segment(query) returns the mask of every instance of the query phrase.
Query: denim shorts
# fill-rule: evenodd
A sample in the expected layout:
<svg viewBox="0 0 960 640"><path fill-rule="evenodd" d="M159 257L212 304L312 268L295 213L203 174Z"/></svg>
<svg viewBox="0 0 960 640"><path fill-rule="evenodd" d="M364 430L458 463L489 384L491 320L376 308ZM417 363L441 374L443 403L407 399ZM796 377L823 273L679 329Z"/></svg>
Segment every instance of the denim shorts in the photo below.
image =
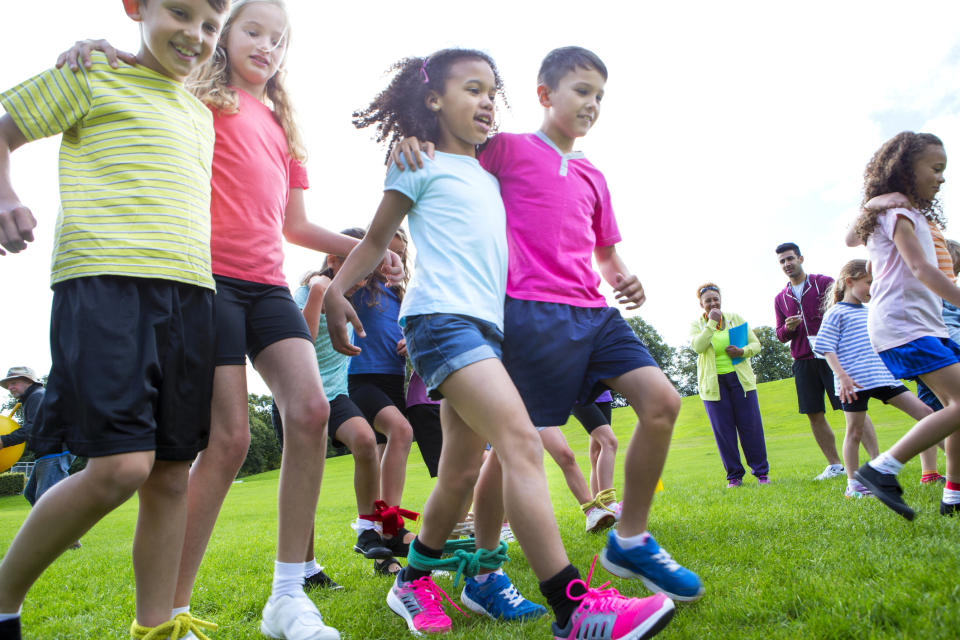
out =
<svg viewBox="0 0 960 640"><path fill-rule="evenodd" d="M431 398L438 399L442 396L437 390L446 378L454 372L478 361L494 358L500 359L502 354L503 333L492 323L472 317L456 314L437 313L403 317L403 330L409 358L414 369L422 379Z"/></svg>
<svg viewBox="0 0 960 640"><path fill-rule="evenodd" d="M949 339L930 336L925 336L903 345L879 352L878 355L896 379L910 379L960 362L960 346Z"/></svg>
<svg viewBox="0 0 960 640"><path fill-rule="evenodd" d="M76 457L67 451L62 453L45 456L37 460L24 490L24 498L33 506L46 491L59 482L69 476L69 470Z"/></svg>

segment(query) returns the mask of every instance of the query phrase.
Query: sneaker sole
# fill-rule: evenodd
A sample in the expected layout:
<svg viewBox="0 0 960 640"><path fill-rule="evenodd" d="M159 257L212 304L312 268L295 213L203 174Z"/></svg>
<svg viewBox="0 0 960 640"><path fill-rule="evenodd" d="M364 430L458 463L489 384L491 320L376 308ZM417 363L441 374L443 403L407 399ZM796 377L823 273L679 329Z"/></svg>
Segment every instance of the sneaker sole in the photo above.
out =
<svg viewBox="0 0 960 640"><path fill-rule="evenodd" d="M408 628L411 633L416 636L422 636L426 633L434 634L439 633L445 633L451 631L452 627L448 627L444 629L425 631L421 631L416 629L413 621L406 608L400 600L394 593L392 586L388 592L386 600L388 605L393 612L401 617L405 621Z"/></svg>
<svg viewBox="0 0 960 640"><path fill-rule="evenodd" d="M704 595L705 590L702 585L697 593L692 596L685 596L672 593L664 589L641 574L632 571L615 563L608 558L607 549L605 547L600 556L600 563L608 572L618 577L628 579L639 579L649 591L656 593L661 593L665 595L671 600L675 600L685 602L690 602L698 600Z"/></svg>
<svg viewBox="0 0 960 640"><path fill-rule="evenodd" d="M666 627L671 620L675 613L675 607L673 601L668 598L664 602L660 609L644 621L644 623L623 637L623 640L646 640L655 636Z"/></svg>
<svg viewBox="0 0 960 640"><path fill-rule="evenodd" d="M362 555L367 559L386 559L393 556L393 552L389 548L380 546L378 547L372 547L365 551L356 545L354 545L353 550Z"/></svg>
<svg viewBox="0 0 960 640"><path fill-rule="evenodd" d="M616 523L616 519L613 513L601 517L592 528L586 528L586 533L593 533L602 531L608 529Z"/></svg>
<svg viewBox="0 0 960 640"><path fill-rule="evenodd" d="M902 516L906 519L912 521L915 516L914 510L904 503L893 500L880 487L864 476L857 470L854 474L854 478L869 489L872 495L889 508Z"/></svg>

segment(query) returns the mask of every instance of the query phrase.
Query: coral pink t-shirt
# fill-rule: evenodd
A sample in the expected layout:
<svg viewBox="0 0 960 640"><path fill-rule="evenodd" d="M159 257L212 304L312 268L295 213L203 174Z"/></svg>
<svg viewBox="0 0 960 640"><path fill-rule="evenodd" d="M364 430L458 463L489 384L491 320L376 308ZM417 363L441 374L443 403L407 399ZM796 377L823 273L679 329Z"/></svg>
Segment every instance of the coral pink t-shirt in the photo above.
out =
<svg viewBox="0 0 960 640"><path fill-rule="evenodd" d="M290 155L284 131L268 107L242 90L236 89L239 99L239 112L234 114L214 114L215 145L213 159L211 211L211 244L212 270L214 274L258 283L287 286L283 271L282 229L290 188L308 188L306 170Z"/></svg>
<svg viewBox="0 0 960 640"><path fill-rule="evenodd" d="M506 212L508 248L508 275L506 292L511 298L565 304L581 307L605 307L606 301L598 288L601 279L593 268L592 258L595 247L615 245L621 239L611 205L609 192L603 175L579 152L565 154L540 132L532 134L498 134L489 141L479 157L482 167L498 178Z"/></svg>

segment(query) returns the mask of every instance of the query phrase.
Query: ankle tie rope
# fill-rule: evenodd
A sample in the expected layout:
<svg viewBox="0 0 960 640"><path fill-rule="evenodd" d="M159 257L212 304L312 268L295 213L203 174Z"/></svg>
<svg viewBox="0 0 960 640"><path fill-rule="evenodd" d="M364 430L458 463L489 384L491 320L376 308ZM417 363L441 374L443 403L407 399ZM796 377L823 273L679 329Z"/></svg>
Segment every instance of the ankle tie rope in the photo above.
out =
<svg viewBox="0 0 960 640"><path fill-rule="evenodd" d="M375 507L375 513L366 515L360 514L359 518L372 521L378 521L382 523L383 533L390 536L396 536L405 523L404 519L405 517L415 521L419 518L420 514L416 512L402 508L398 505L394 506L388 506L386 502L382 500L377 500L374 505Z"/></svg>
<svg viewBox="0 0 960 640"><path fill-rule="evenodd" d="M218 627L215 623L204 621L193 617L188 613L181 613L170 620L156 627L146 627L141 625L134 619L130 629L131 640L165 640L169 638L180 639L187 635L192 630L199 640L211 640L208 636L203 633L202 629L216 631Z"/></svg>
<svg viewBox="0 0 960 640"><path fill-rule="evenodd" d="M480 549L475 549L475 541L472 537L466 539L449 541L444 545L443 552L447 557L437 559L424 556L417 552L411 544L408 559L408 564L416 569L423 571L443 570L455 572L453 584L454 588L458 585L461 576L474 577L483 569L495 570L500 568L504 562L509 561L507 554L508 545L501 541L494 550Z"/></svg>
<svg viewBox="0 0 960 640"><path fill-rule="evenodd" d="M611 488L599 492L593 500L580 505L581 509L586 513L591 509L596 507L612 513L616 513L607 505L615 501L615 489Z"/></svg>

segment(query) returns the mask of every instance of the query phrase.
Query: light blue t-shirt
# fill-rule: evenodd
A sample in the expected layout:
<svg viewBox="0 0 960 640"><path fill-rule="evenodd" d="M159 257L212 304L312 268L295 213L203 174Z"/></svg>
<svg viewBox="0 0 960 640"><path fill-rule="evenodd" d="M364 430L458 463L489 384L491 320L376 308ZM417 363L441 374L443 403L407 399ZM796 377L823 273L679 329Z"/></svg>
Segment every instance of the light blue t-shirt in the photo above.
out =
<svg viewBox="0 0 960 640"><path fill-rule="evenodd" d="M901 383L893 377L873 348L868 332L868 310L864 305L841 302L837 303L824 314L816 341L816 351L820 353L836 353L841 366L856 383L856 390L861 390L887 386L895 386ZM839 395L839 382L835 374L835 393Z"/></svg>
<svg viewBox="0 0 960 640"><path fill-rule="evenodd" d="M350 357L334 350L329 337L325 315L320 315L318 333L314 343L318 366L326 398L329 402L340 395L348 395L348 386L347 377ZM301 286L293 292L293 299L300 309L304 309L310 289L306 286ZM349 339L353 340L353 327L348 323L347 327Z"/></svg>
<svg viewBox="0 0 960 640"><path fill-rule="evenodd" d="M400 308L400 322L407 316L435 313L461 314L494 323L502 332L507 272L507 247L505 211L496 178L482 168L476 158L437 151L434 159L425 158L423 168L416 171L401 171L391 164L385 183L385 190L395 190L407 196L414 203L408 215L412 241L416 248L416 259L411 282Z"/></svg>

